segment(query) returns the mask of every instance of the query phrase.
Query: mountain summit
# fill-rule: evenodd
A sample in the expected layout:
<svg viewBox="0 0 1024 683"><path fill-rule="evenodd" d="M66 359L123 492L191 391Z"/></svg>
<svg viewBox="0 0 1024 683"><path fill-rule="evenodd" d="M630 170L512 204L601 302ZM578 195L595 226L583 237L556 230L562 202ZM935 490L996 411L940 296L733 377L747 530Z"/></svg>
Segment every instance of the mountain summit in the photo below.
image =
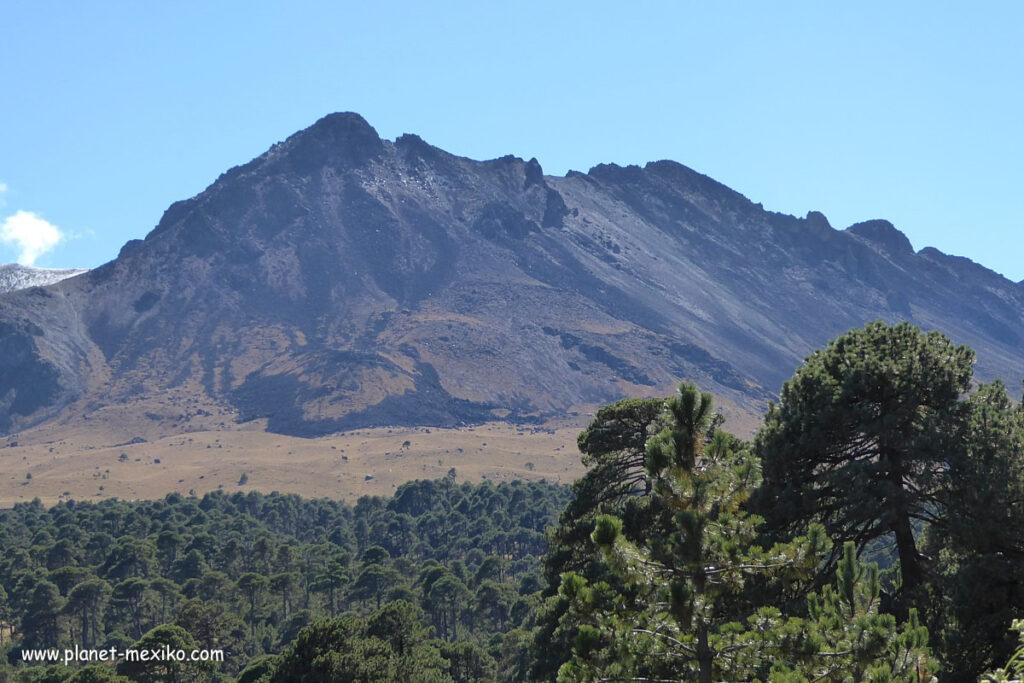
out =
<svg viewBox="0 0 1024 683"><path fill-rule="evenodd" d="M1024 288L969 261L929 249L918 251L887 221L868 221L837 232L819 212L800 218L767 211L724 185L672 161L657 161L644 167L605 165L563 177L545 176L538 162L509 156L481 162L451 155L410 134L384 141L362 117L350 113L330 115L221 177L197 197L173 204L145 240L128 242L115 260L75 279L0 296L0 430L8 432L50 420L73 421L101 413L182 430L197 422L266 418L271 431L307 436L371 425L453 425L494 419L529 420L628 395L665 392L684 377L717 394L735 416L756 416L806 354L837 334L873 319L906 320L947 334L979 351L978 377L1019 382L1024 364Z"/></svg>

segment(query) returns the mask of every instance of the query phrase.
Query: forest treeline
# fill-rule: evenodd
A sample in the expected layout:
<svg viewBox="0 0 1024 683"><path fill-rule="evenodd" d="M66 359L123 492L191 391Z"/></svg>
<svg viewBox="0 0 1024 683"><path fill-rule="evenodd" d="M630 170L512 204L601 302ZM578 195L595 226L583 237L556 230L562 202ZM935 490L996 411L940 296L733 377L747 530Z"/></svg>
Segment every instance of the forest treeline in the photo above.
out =
<svg viewBox="0 0 1024 683"><path fill-rule="evenodd" d="M0 680L34 682L145 681L302 682L325 681L859 681L888 682L1016 680L1024 671L1014 617L1024 616L1024 411L1001 383L978 384L973 378L974 353L937 333L878 322L843 335L810 356L786 385L751 442L725 432L711 396L686 382L669 399L628 399L603 407L578 440L587 473L569 488L546 483L459 484L454 470L443 480L405 483L390 499L365 497L353 505L290 495L216 492L199 498L171 494L161 501L31 504L0 512L0 638L6 657ZM166 662L40 666L21 661L25 648L164 647L224 649L224 663Z"/></svg>
<svg viewBox="0 0 1024 683"><path fill-rule="evenodd" d="M524 668L531 623L542 589L541 560L547 547L544 532L568 501L568 487L545 483L458 484L454 469L443 480L407 482L389 498L363 497L353 506L330 500L307 500L295 495L213 492L200 498L171 494L162 500L136 502L62 503L47 509L37 501L0 512L0 620L6 655L3 680L39 682L119 680L147 681L234 680L249 663L260 672L271 662L262 656L304 646L303 629L341 639L331 643L358 641L360 680L415 680L435 671L442 680L498 680L498 665L513 681ZM145 648L223 649L224 663L183 663L170 669L162 661L143 666L26 666L21 651L32 648L132 649L141 641ZM282 672L274 680L297 680ZM342 656L332 666L349 667Z"/></svg>

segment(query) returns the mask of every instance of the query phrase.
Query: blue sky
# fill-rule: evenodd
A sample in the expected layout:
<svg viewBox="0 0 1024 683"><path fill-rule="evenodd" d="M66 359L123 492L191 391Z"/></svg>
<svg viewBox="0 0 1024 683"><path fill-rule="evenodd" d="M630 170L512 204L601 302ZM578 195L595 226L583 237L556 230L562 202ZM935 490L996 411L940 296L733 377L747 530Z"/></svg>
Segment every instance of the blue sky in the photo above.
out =
<svg viewBox="0 0 1024 683"><path fill-rule="evenodd" d="M0 262L22 259L47 267L92 267L114 258L124 241L145 236L171 202L199 193L216 177L332 111L358 111L387 139L410 131L456 154L486 159L510 153L539 159L547 173L559 174L605 162L624 164L669 158L706 173L772 210L800 215L820 209L837 228L871 218L888 218L919 248L929 246L971 258L1017 281L1023 279L1024 213L1019 202L1024 181L1024 3L964 3L662 2L373 3L337 2L2 2L0 12Z"/></svg>

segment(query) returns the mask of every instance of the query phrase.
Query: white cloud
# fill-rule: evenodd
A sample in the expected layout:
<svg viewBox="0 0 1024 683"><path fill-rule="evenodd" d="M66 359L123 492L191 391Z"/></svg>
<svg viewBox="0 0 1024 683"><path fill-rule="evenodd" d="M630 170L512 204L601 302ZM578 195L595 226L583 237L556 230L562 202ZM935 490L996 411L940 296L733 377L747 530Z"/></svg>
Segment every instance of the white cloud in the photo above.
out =
<svg viewBox="0 0 1024 683"><path fill-rule="evenodd" d="M14 245L19 251L18 262L24 265L31 266L42 255L50 251L66 238L58 227L50 223L31 212L19 211L13 215L6 218L0 228L0 242Z"/></svg>
<svg viewBox="0 0 1024 683"><path fill-rule="evenodd" d="M7 183L0 182L0 207L5 206L6 202L4 198L4 194L9 190Z"/></svg>

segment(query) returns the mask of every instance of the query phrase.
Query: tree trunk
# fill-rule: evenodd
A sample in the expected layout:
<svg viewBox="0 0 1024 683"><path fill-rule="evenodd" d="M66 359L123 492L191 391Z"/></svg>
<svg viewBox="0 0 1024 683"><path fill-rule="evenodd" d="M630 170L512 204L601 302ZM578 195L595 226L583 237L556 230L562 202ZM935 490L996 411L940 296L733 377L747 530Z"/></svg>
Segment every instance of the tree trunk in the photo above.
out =
<svg viewBox="0 0 1024 683"><path fill-rule="evenodd" d="M699 667L699 683L713 683L712 672L713 657L708 642L708 638L707 627L703 619L698 618L697 635L697 656Z"/></svg>
<svg viewBox="0 0 1024 683"><path fill-rule="evenodd" d="M904 595L914 593L923 580L923 570L920 556L917 550L912 526L908 515L904 513L898 516L891 529L895 536L897 549L899 555L902 584L902 591Z"/></svg>
<svg viewBox="0 0 1024 683"><path fill-rule="evenodd" d="M903 595L912 594L923 581L923 571L920 554L917 549L909 514L904 485L902 467L895 465L901 461L898 455L890 455L886 458L891 465L891 469L888 477L894 493L894 498L891 503L895 509L891 530L895 537L900 563Z"/></svg>
<svg viewBox="0 0 1024 683"><path fill-rule="evenodd" d="M255 592L250 594L250 613L251 645L253 656L256 652L255 635Z"/></svg>

